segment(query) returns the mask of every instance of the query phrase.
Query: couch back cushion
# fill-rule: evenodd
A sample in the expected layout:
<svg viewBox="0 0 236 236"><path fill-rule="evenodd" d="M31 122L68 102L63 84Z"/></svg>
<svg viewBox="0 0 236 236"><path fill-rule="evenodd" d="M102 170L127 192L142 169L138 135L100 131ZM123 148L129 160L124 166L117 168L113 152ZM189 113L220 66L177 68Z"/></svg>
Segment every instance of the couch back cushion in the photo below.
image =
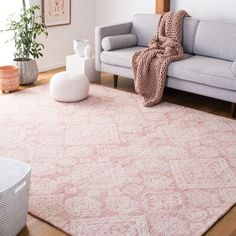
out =
<svg viewBox="0 0 236 236"><path fill-rule="evenodd" d="M183 46L184 52L189 53L193 53L193 50L195 37L197 30L199 22L200 21L189 17L186 17L184 21L183 30Z"/></svg>
<svg viewBox="0 0 236 236"><path fill-rule="evenodd" d="M138 46L144 47L148 45L148 44L151 40L156 34L157 30L157 25L159 21L160 17L160 15L152 14L138 14L134 16L131 31L131 33L135 34L138 38ZM193 50L194 40L197 28L199 21L191 18L185 18L183 32L184 30L183 39L183 47L185 52L188 53L193 53Z"/></svg>
<svg viewBox="0 0 236 236"><path fill-rule="evenodd" d="M200 21L196 34L194 46L194 53L201 55L217 58L225 60L234 61L236 58L236 24L225 23L210 21Z"/></svg>
<svg viewBox="0 0 236 236"><path fill-rule="evenodd" d="M148 44L155 35L157 30L157 25L160 18L160 15L152 14L138 14L134 16L132 24L131 33L135 34L138 38L138 46L147 46Z"/></svg>

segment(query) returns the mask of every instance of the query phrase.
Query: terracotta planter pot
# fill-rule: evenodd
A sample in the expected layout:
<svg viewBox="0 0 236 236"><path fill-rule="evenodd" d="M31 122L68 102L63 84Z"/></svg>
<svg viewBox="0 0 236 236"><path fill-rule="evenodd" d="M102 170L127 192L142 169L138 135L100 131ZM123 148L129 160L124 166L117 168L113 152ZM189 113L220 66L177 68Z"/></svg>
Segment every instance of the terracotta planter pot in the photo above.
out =
<svg viewBox="0 0 236 236"><path fill-rule="evenodd" d="M0 89L3 93L8 92L15 91L18 89L19 85L19 80L20 74L19 76L19 71L18 67L14 66L4 66L0 67Z"/></svg>
<svg viewBox="0 0 236 236"><path fill-rule="evenodd" d="M19 58L15 58L14 61L15 65L19 68L20 74L20 85L25 85L32 84L33 82L37 80L38 76L38 68L35 60L31 59L30 59L23 61Z"/></svg>

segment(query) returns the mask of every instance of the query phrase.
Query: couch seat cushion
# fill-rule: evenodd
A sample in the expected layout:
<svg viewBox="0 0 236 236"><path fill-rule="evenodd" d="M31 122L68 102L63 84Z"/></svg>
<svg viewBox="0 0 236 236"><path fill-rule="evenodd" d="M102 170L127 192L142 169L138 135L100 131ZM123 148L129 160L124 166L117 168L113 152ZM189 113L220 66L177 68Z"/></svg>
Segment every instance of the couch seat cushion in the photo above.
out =
<svg viewBox="0 0 236 236"><path fill-rule="evenodd" d="M145 47L131 47L129 48L122 49L110 51L103 51L101 55L101 59L102 63L108 64L111 65L119 66L128 68L132 68L132 60L134 53L140 50L145 49Z"/></svg>
<svg viewBox="0 0 236 236"><path fill-rule="evenodd" d="M183 60L171 63L168 69L168 76L174 77L180 79L211 86L232 90L236 90L236 77L232 74L231 68L232 62L213 58L202 56L196 55Z"/></svg>
<svg viewBox="0 0 236 236"><path fill-rule="evenodd" d="M101 55L101 59L102 63L111 65L124 67L132 69L132 59L135 52L145 49L147 48L145 47L132 47L128 48L116 50L108 51L103 51ZM191 54L185 54L185 59L193 55Z"/></svg>

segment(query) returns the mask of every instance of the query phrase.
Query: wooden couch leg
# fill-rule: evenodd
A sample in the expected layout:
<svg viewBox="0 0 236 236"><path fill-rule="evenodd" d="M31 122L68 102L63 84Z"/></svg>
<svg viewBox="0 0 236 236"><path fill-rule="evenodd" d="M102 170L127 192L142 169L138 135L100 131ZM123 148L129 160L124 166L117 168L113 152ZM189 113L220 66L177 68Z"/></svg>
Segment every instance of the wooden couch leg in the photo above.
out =
<svg viewBox="0 0 236 236"><path fill-rule="evenodd" d="M233 119L236 115L236 103L232 103L231 108L231 113Z"/></svg>
<svg viewBox="0 0 236 236"><path fill-rule="evenodd" d="M113 75L114 83L114 88L117 88L118 82L118 75Z"/></svg>

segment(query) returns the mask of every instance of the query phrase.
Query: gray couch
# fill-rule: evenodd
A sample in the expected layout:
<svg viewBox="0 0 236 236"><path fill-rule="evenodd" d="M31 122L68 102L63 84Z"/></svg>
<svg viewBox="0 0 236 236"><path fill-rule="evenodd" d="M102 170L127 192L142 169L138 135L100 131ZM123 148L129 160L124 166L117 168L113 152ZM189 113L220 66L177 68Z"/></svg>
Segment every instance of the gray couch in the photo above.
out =
<svg viewBox="0 0 236 236"><path fill-rule="evenodd" d="M236 59L236 24L225 23L210 21L201 21L190 18L185 18L184 22L183 39L183 45L185 56L183 60L171 63L168 69L168 76L166 86L172 88L194 93L232 102L232 113L235 114L236 92L236 62L233 61ZM134 77L132 67L132 58L135 52L145 48L154 36L156 32L159 16L152 14L140 14L134 16L133 22L128 23L97 27L95 32L96 46L96 70L110 73L114 75L114 86L117 86L118 75L133 79Z"/></svg>

